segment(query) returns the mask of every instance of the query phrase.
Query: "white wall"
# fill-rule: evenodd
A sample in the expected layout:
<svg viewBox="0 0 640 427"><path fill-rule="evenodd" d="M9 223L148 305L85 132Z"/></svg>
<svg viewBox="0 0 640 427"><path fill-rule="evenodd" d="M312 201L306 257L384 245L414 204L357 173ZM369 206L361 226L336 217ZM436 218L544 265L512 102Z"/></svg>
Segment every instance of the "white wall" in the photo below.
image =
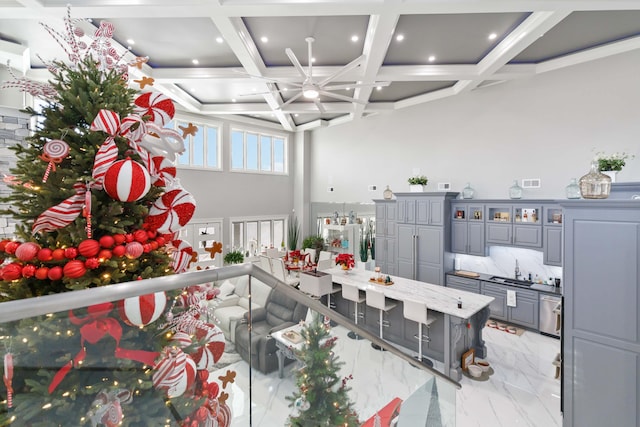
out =
<svg viewBox="0 0 640 427"><path fill-rule="evenodd" d="M386 183L397 192L408 191L407 179L417 167L429 180L428 191L436 191L438 182L450 182L453 191L461 191L468 181L476 190L476 198L508 198L508 190L514 179L541 178L542 189L525 191L524 198L565 198L564 189L572 177L578 178L588 172L590 162L597 151L624 151L637 155L618 175L618 181L640 181L640 51L628 53L527 78L478 89L470 93L367 118L342 125L313 130L311 147L311 202L367 201L381 197ZM373 193L366 190L369 184L377 184L378 191ZM328 194L326 188L331 182L336 190Z"/></svg>

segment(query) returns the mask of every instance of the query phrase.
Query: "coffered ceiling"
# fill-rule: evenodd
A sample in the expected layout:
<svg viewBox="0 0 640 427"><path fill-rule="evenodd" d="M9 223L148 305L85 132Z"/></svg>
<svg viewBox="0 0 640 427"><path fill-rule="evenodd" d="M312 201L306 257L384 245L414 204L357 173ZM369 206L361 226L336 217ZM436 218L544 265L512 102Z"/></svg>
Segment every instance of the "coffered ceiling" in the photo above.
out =
<svg viewBox="0 0 640 427"><path fill-rule="evenodd" d="M41 60L63 59L67 56L38 22L43 22L62 31L67 2L71 4L72 17L90 19L94 27L104 20L115 24L114 39L133 56L149 56L149 60L140 73L155 79L154 87L168 95L185 111L209 116L238 116L245 120L294 131L334 125L480 89L490 83L522 78L640 48L640 0L320 0L134 0L0 0L0 61L33 79L49 78ZM304 73L309 74L307 37L312 37L312 75L314 84L334 75L326 85L338 87L314 100L300 95ZM346 72L340 73L341 68L359 58ZM299 60L300 70L292 64L291 56Z"/></svg>

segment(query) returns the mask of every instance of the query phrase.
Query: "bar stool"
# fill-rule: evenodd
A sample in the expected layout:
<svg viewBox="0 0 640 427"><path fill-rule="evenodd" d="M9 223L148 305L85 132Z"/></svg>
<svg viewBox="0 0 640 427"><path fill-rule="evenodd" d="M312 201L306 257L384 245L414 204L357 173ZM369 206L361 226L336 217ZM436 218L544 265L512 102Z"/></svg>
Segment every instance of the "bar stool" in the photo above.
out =
<svg viewBox="0 0 640 427"><path fill-rule="evenodd" d="M383 314L396 307L397 303L385 297L383 292L370 288L366 288L366 305L379 309L379 335L380 339L383 339L383 327L389 327L389 322L383 320ZM383 348L373 343L372 344L373 349L384 350Z"/></svg>
<svg viewBox="0 0 640 427"><path fill-rule="evenodd" d="M364 293L359 290L357 286L344 283L342 285L342 297L347 300L354 302L355 307L354 312L354 322L357 326L359 318L364 318L364 313L360 313L358 310L358 304L365 302L366 298ZM364 338L352 331L350 331L347 335L349 338L358 340Z"/></svg>
<svg viewBox="0 0 640 427"><path fill-rule="evenodd" d="M434 363L429 359L423 357L422 347L423 341L427 342L431 341L428 335L422 335L422 326L426 325L427 329L438 319L430 313L425 303L409 300L403 300L403 311L405 319L409 319L418 323L418 334L413 337L417 338L419 343L417 359L426 365L432 367Z"/></svg>

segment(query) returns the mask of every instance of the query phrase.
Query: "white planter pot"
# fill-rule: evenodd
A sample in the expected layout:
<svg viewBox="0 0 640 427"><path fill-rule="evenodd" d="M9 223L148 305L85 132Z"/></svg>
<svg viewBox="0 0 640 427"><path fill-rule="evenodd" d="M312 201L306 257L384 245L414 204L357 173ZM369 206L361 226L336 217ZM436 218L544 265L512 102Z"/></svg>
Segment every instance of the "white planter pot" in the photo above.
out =
<svg viewBox="0 0 640 427"><path fill-rule="evenodd" d="M421 185L410 185L409 188L410 188L410 192L423 192L425 186Z"/></svg>
<svg viewBox="0 0 640 427"><path fill-rule="evenodd" d="M618 171L601 171L601 173L606 175L610 177L611 178L611 182L614 183L616 182L616 178Z"/></svg>

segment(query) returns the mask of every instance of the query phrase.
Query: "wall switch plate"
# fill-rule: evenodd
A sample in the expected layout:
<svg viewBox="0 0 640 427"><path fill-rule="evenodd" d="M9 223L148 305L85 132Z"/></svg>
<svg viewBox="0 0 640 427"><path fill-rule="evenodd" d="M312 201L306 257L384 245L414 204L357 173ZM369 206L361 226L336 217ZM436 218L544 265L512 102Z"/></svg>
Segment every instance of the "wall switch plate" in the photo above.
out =
<svg viewBox="0 0 640 427"><path fill-rule="evenodd" d="M522 188L540 188L541 186L541 182L540 178L532 178L530 179L522 179Z"/></svg>
<svg viewBox="0 0 640 427"><path fill-rule="evenodd" d="M438 183L438 191L446 191L451 189L451 184L449 183Z"/></svg>
<svg viewBox="0 0 640 427"><path fill-rule="evenodd" d="M330 186L331 187L327 187L327 192L332 192L334 191L334 187Z"/></svg>
<svg viewBox="0 0 640 427"><path fill-rule="evenodd" d="M369 185L368 188L369 191L376 191L377 187L376 185Z"/></svg>

